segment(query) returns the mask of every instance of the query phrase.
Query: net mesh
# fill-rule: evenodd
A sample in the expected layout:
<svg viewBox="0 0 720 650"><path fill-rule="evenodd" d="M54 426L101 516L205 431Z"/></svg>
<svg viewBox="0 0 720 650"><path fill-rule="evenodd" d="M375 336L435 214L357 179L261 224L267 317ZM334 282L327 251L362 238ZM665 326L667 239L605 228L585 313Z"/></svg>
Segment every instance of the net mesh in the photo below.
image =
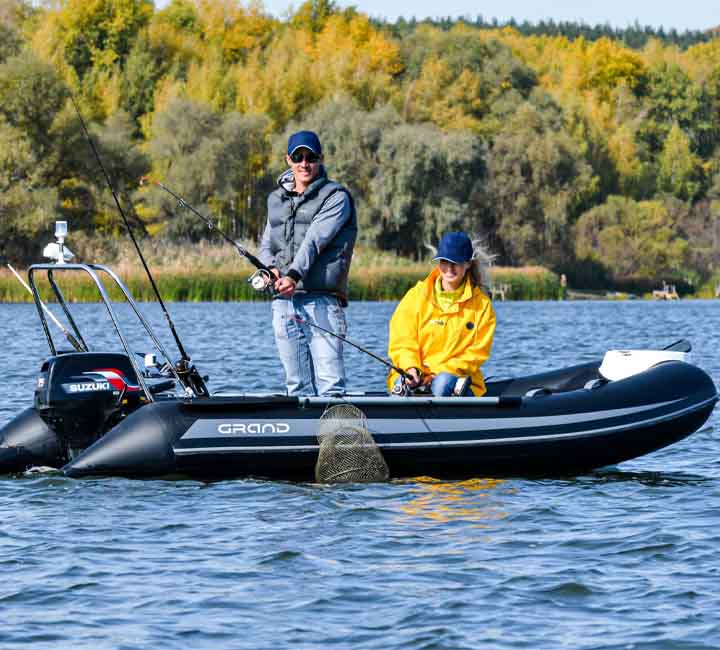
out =
<svg viewBox="0 0 720 650"><path fill-rule="evenodd" d="M366 417L361 410L351 404L337 404L327 408L321 417L318 430L319 454L315 469L316 482L324 483L374 482L387 480L389 476L389 469L368 428Z"/></svg>

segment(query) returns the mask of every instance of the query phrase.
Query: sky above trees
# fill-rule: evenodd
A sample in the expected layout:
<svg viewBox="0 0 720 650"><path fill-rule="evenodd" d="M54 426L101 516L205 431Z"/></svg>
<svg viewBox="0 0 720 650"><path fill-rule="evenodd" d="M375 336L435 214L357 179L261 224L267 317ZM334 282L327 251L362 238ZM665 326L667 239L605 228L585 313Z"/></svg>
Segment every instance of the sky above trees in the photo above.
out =
<svg viewBox="0 0 720 650"><path fill-rule="evenodd" d="M686 0L682 2L658 2L654 0L606 0L602 2L579 2L575 0L555 0L551 3L543 3L531 0L451 0L441 3L431 0L338 0L337 4L342 7L353 6L374 17L383 17L393 21L399 17L433 18L449 16L453 17L466 16L473 18L480 15L489 20L496 18L503 22L512 18L520 22L527 20L533 22L550 19L557 21L580 21L591 25L607 23L616 28L622 28L638 22L642 25L680 30L704 30L717 27L720 23L716 4L707 0ZM302 2L287 0L265 0L264 5L273 14L281 16L293 5L296 10ZM156 7L164 7L169 0L156 0Z"/></svg>

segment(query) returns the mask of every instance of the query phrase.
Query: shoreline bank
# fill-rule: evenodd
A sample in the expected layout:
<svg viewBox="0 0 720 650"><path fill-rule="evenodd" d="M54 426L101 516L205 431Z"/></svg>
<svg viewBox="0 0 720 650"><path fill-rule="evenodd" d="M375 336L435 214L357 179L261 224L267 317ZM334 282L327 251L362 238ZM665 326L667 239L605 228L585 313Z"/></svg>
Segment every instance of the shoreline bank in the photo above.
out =
<svg viewBox="0 0 720 650"><path fill-rule="evenodd" d="M263 296L252 289L247 280L252 271L248 266L239 264L233 269L222 268L212 271L184 272L159 268L152 271L163 300L175 302L223 302L265 300ZM351 274L349 282L349 300L368 300L395 301L400 299L411 287L424 278L432 267L418 262L409 268L376 266L361 267ZM502 289L505 300L556 300L562 297L560 281L557 275L541 267L516 268L498 267L492 269L493 288ZM97 291L88 278L75 274L60 278L59 282L67 299L73 302L93 302L97 300ZM8 270L0 268L0 303L27 303L33 300L30 294ZM145 275L134 270L129 272L121 269L119 274L135 298L141 301L156 299ZM43 279L39 285L43 300L51 295L49 285ZM113 288L109 288L112 300L121 300L121 294ZM23 278L27 278L27 270L18 270Z"/></svg>

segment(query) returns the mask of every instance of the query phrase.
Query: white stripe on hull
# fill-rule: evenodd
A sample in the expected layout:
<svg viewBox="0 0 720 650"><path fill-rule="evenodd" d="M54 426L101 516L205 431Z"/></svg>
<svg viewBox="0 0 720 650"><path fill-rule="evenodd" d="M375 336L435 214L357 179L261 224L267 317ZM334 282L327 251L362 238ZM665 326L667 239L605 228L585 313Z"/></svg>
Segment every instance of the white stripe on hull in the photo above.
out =
<svg viewBox="0 0 720 650"><path fill-rule="evenodd" d="M420 449L446 447L474 447L504 444L525 443L529 442L540 443L556 440L590 437L599 435L620 433L629 430L651 426L679 418L701 409L707 405L718 401L715 396L700 403L673 413L642 421L609 427L565 433L466 440L444 441L382 443L378 445L381 449L394 448ZM317 451L319 445L288 445L264 446L234 446L187 448L174 448L174 453L179 456L209 453L245 453L268 452L308 452Z"/></svg>

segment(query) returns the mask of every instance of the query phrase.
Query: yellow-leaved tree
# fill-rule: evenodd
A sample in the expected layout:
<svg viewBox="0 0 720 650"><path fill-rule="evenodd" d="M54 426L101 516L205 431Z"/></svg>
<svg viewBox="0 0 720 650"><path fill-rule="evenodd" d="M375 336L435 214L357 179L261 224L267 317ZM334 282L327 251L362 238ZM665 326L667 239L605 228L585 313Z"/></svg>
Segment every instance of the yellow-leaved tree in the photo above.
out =
<svg viewBox="0 0 720 650"><path fill-rule="evenodd" d="M314 72L312 53L312 34L303 30L285 29L265 51L255 50L249 54L247 62L243 64L237 64L232 71L235 87L235 107L237 111L248 114L267 115L274 131L278 131L293 117L309 110L316 105L323 95L323 85Z"/></svg>
<svg viewBox="0 0 720 650"><path fill-rule="evenodd" d="M69 66L80 79L93 68L107 68L123 62L129 53L138 31L147 25L153 13L154 7L152 0L61 0L55 9L48 10L33 42L35 50L61 67Z"/></svg>
<svg viewBox="0 0 720 650"><path fill-rule="evenodd" d="M658 189L670 193L683 200L690 200L694 198L701 186L701 170L700 161L696 155L692 153L690 146L690 140L677 123L673 123L658 159Z"/></svg>
<svg viewBox="0 0 720 650"><path fill-rule="evenodd" d="M320 81L324 95L331 96L340 92L352 96L365 110L370 110L375 106L388 100L391 93L393 78L404 69L400 59L398 45L374 28L367 17L359 14L347 15L336 14L329 17L314 40L311 51L313 69Z"/></svg>
<svg viewBox="0 0 720 650"><path fill-rule="evenodd" d="M222 52L224 60L229 63L244 60L250 52L258 48L264 48L269 44L278 26L278 21L265 13L261 2L252 2L246 9L236 0L197 0L197 13L204 39L208 43L218 46Z"/></svg>
<svg viewBox="0 0 720 650"><path fill-rule="evenodd" d="M399 110L405 119L412 122L430 121L445 130L468 130L491 139L499 130L506 119L531 93L537 84L536 74L511 51L509 47L497 40L489 38L464 25L457 25L447 32L433 27L422 26L403 42L402 49L406 71L403 77L403 92L397 102Z"/></svg>

